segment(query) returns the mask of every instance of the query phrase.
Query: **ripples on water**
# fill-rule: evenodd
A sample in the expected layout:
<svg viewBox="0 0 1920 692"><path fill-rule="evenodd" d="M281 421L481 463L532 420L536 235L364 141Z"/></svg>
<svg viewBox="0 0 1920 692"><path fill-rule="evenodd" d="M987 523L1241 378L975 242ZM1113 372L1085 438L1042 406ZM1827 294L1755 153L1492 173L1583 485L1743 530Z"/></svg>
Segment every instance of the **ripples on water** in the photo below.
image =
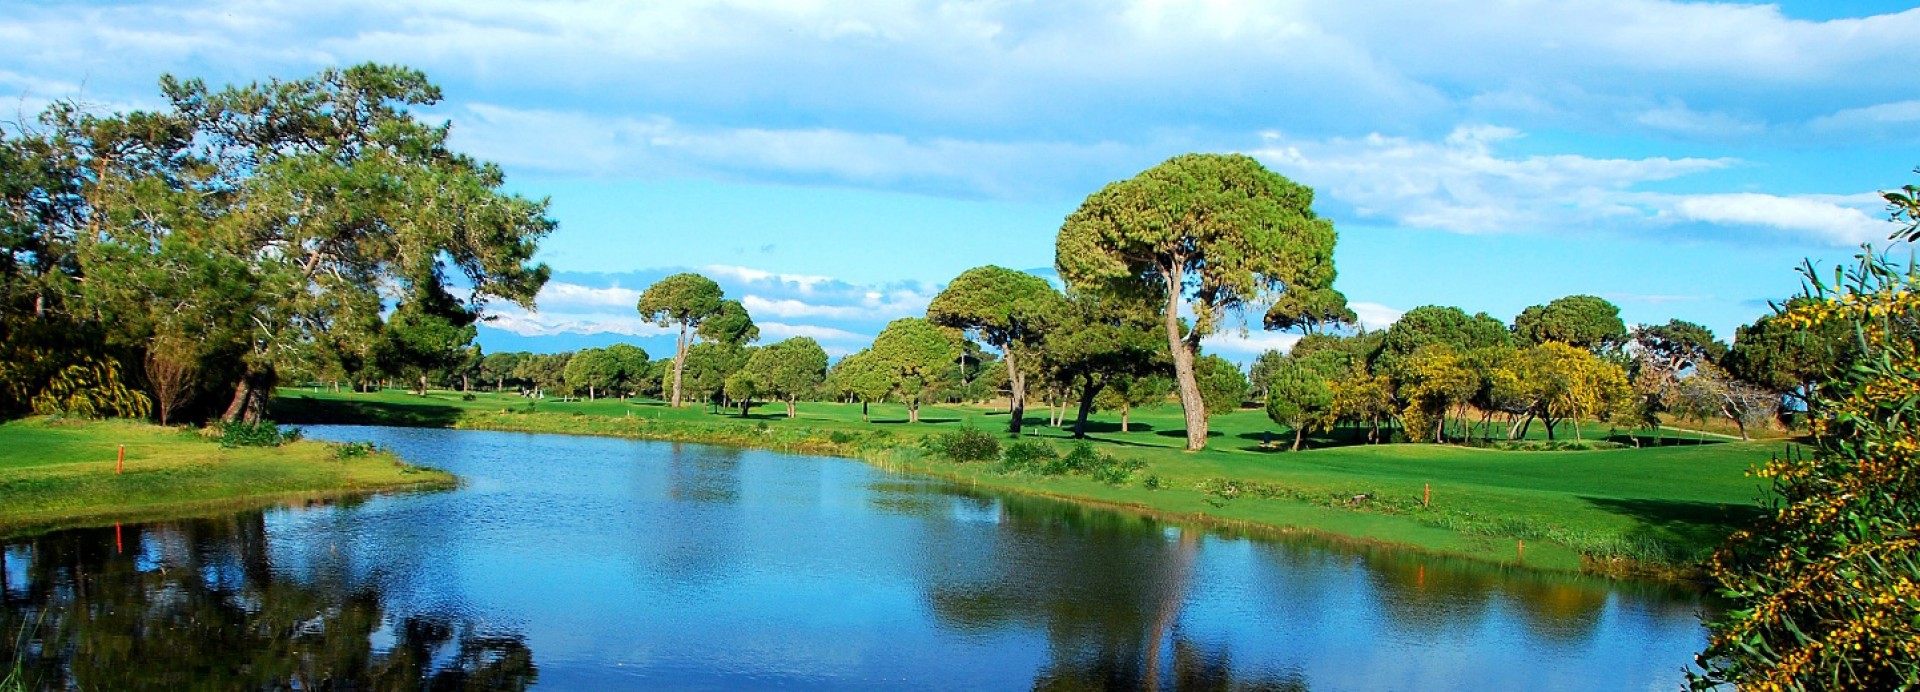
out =
<svg viewBox="0 0 1920 692"><path fill-rule="evenodd" d="M448 469L466 479L462 489L138 526L70 531L5 544L3 656L41 685L95 689L232 689L328 686L598 689L603 688L841 688L1674 689L1703 638L1697 596L1662 589L1535 573L1313 539L1251 540L1044 500L976 492L937 481L895 476L856 462L714 447L558 436L341 426L307 429L317 439L377 441L411 460Z"/></svg>

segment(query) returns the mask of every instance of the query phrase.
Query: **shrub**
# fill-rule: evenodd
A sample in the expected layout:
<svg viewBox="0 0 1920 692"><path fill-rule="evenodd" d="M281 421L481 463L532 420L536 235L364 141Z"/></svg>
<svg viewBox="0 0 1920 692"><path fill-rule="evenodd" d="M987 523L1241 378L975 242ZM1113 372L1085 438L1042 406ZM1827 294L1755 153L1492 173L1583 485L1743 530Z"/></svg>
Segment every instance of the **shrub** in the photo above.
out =
<svg viewBox="0 0 1920 692"><path fill-rule="evenodd" d="M1096 452L1090 443L1082 441L1073 445L1067 454L1061 460L1061 464L1066 472L1079 473L1089 473L1105 463L1111 461L1111 457Z"/></svg>
<svg viewBox="0 0 1920 692"><path fill-rule="evenodd" d="M461 400L465 402L472 402L477 400L476 394L470 393L466 393L462 395Z"/></svg>
<svg viewBox="0 0 1920 692"><path fill-rule="evenodd" d="M828 439L835 444L848 444L858 440L860 436L856 433L835 430L829 433Z"/></svg>
<svg viewBox="0 0 1920 692"><path fill-rule="evenodd" d="M1021 439L1008 444L1002 452L1001 471L1005 473L1024 471L1038 471L1060 456L1051 444L1037 439Z"/></svg>
<svg viewBox="0 0 1920 692"><path fill-rule="evenodd" d="M1143 480L1143 487L1149 490L1159 490L1168 487L1167 482L1157 475L1150 474Z"/></svg>
<svg viewBox="0 0 1920 692"><path fill-rule="evenodd" d="M379 448L371 442L348 442L334 445L333 450L335 458L342 460L369 456Z"/></svg>
<svg viewBox="0 0 1920 692"><path fill-rule="evenodd" d="M271 421L263 420L257 423L249 423L242 421L230 421L221 425L219 440L221 446L229 448L240 447L267 447L276 446L297 441L300 437L300 429L291 427L283 430Z"/></svg>
<svg viewBox="0 0 1920 692"><path fill-rule="evenodd" d="M936 436L930 440L932 449L937 452L956 462L969 462L990 460L998 458L1000 454L1000 444L991 434L970 426Z"/></svg>

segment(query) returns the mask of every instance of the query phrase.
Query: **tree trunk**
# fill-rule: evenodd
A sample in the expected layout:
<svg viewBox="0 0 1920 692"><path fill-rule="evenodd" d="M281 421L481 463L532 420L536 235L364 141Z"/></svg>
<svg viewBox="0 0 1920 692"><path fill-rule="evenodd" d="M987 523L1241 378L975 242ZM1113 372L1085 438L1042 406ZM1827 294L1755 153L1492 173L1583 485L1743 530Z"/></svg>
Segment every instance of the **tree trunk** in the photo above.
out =
<svg viewBox="0 0 1920 692"><path fill-rule="evenodd" d="M419 387L420 385L419 395L424 397L427 393L428 387L428 378L424 373L418 376Z"/></svg>
<svg viewBox="0 0 1920 692"><path fill-rule="evenodd" d="M869 409L869 402L864 400L861 401L863 423L864 422L870 422Z"/></svg>
<svg viewBox="0 0 1920 692"><path fill-rule="evenodd" d="M1295 426L1295 436L1291 451L1296 452L1300 451L1302 444L1304 428L1301 426Z"/></svg>
<svg viewBox="0 0 1920 692"><path fill-rule="evenodd" d="M1130 433L1130 406L1123 405L1121 412L1121 433Z"/></svg>
<svg viewBox="0 0 1920 692"><path fill-rule="evenodd" d="M673 379L671 397L671 407L679 409L682 405L682 378L685 358L688 348L688 326L683 319L678 338L674 360Z"/></svg>
<svg viewBox="0 0 1920 692"><path fill-rule="evenodd" d="M797 418L797 413L796 404L795 400L790 398L786 401L787 417L790 419Z"/></svg>
<svg viewBox="0 0 1920 692"><path fill-rule="evenodd" d="M228 422L240 421L250 424L256 424L264 420L268 398L271 394L276 381L275 373L271 371L249 371L235 387L235 394L229 406L222 416L222 420Z"/></svg>
<svg viewBox="0 0 1920 692"><path fill-rule="evenodd" d="M470 387L469 375L466 373L462 373L461 378L461 390L463 393L469 391Z"/></svg>
<svg viewBox="0 0 1920 692"><path fill-rule="evenodd" d="M908 401L909 417L909 423L919 423L919 403L916 398Z"/></svg>
<svg viewBox="0 0 1920 692"><path fill-rule="evenodd" d="M1082 439L1086 438L1085 430L1087 419L1094 402L1095 398L1104 385L1096 382L1094 376L1088 373L1085 377L1085 382L1079 404L1073 438Z"/></svg>
<svg viewBox="0 0 1920 692"><path fill-rule="evenodd" d="M1016 366L1014 349L1009 345L1002 345L1005 363L1008 369L1010 389L1010 415L1009 430L1012 435L1019 435L1022 429L1026 396L1024 376Z"/></svg>
<svg viewBox="0 0 1920 692"><path fill-rule="evenodd" d="M1197 385L1194 369L1195 355L1191 345L1181 332L1178 316L1182 295L1183 276L1177 266L1170 272L1163 267L1168 295L1163 320L1173 360L1178 390L1186 425L1187 451L1199 451L1205 449L1207 438L1207 421L1204 403Z"/></svg>

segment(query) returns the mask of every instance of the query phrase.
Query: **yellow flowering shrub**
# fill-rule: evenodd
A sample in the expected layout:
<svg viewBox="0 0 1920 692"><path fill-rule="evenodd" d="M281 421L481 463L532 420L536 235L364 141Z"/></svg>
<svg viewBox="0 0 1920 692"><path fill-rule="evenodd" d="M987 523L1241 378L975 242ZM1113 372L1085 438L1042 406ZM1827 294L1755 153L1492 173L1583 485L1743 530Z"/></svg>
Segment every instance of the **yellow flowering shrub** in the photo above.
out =
<svg viewBox="0 0 1920 692"><path fill-rule="evenodd" d="M1838 323L1854 331L1862 351L1842 376L1821 386L1810 409L1812 442L1808 453L1790 453L1775 460L1758 473L1770 479L1779 498L1775 514L1754 528L1736 533L1706 565L1734 605L1713 624L1710 645L1697 659L1704 672L1693 677L1695 690L1733 685L1744 690L1891 690L1920 688L1920 473L1916 473L1916 450L1920 448L1920 275L1866 254L1859 267L1824 286L1810 271L1809 301L1798 301L1780 317L1801 330Z"/></svg>

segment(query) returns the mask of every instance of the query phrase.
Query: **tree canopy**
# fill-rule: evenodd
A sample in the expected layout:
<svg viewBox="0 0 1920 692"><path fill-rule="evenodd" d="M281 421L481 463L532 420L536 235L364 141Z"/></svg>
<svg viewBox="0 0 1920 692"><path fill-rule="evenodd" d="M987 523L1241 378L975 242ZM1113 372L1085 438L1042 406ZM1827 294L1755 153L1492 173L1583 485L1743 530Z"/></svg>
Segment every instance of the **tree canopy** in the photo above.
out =
<svg viewBox="0 0 1920 692"><path fill-rule="evenodd" d="M891 388L909 407L909 422L918 422L920 406L931 398L951 369L956 349L948 335L927 320L918 318L903 318L891 322L876 338L871 348L871 357L880 371L884 373Z"/></svg>
<svg viewBox="0 0 1920 692"><path fill-rule="evenodd" d="M779 398L786 403L788 418L797 416L795 403L800 397L812 394L822 385L826 375L828 355L816 341L807 337L794 337L755 350L742 369L752 377L759 392Z"/></svg>
<svg viewBox="0 0 1920 692"><path fill-rule="evenodd" d="M722 289L709 278L693 273L681 273L668 276L649 286L637 301L636 308L642 317L661 327L677 326L679 330L673 362L670 405L678 409L683 403L683 382L687 356L692 342L693 330L702 328L707 319L722 315L726 307ZM719 342L738 344L738 340L714 339Z"/></svg>
<svg viewBox="0 0 1920 692"><path fill-rule="evenodd" d="M280 371L348 374L370 359L385 326L383 292L438 301L440 291L460 309L439 310L444 317L477 310L491 297L530 306L549 271L531 260L537 242L554 228L544 203L503 193L501 170L448 149L449 126L422 122L411 109L437 104L441 92L415 69L370 64L327 69L310 78L213 89L198 80L161 79L162 108L111 115L92 114L71 103L57 103L40 118L46 129L9 140L7 182L9 256L4 304L42 323L57 321L96 334L114 347L143 351L157 342L193 334L198 358L233 391L227 417L258 420ZM413 349L451 334L421 321L427 311L408 310L386 355L439 354L440 348ZM448 291L450 274L460 275L464 301Z"/></svg>
<svg viewBox="0 0 1920 692"><path fill-rule="evenodd" d="M1191 154L1175 157L1130 179L1109 184L1086 199L1065 221L1056 241L1056 267L1071 289L1159 305L1186 420L1189 450L1204 449L1207 435L1206 408L1194 371L1200 339L1220 328L1226 317L1254 300L1329 289L1333 280L1334 226L1312 212L1313 191L1266 169L1245 155ZM1183 329L1178 320L1184 306L1194 318L1191 326Z"/></svg>
<svg viewBox="0 0 1920 692"><path fill-rule="evenodd" d="M1515 320L1512 332L1522 345L1535 345L1550 342L1562 343L1579 348L1602 352L1615 350L1625 343L1628 335L1617 306L1604 299L1589 295L1572 295L1554 300L1543 306L1538 305L1525 308Z"/></svg>
<svg viewBox="0 0 1920 692"><path fill-rule="evenodd" d="M1061 307L1062 297L1045 279L1024 272L988 265L967 270L957 277L930 302L926 319L937 325L966 332L1003 352L1010 385L1010 433L1018 435L1021 429L1025 405L1025 379L1019 363L1043 339Z"/></svg>

